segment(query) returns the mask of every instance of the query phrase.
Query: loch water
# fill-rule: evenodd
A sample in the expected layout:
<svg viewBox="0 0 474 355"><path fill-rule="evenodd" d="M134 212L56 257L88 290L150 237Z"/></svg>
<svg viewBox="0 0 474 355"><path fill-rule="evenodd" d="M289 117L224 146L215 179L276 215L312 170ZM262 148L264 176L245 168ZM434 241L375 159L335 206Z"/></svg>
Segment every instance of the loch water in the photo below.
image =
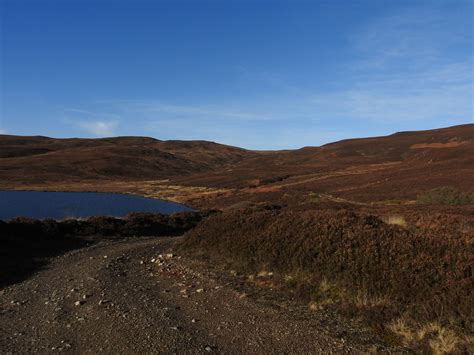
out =
<svg viewBox="0 0 474 355"><path fill-rule="evenodd" d="M28 191L0 191L0 220L6 221L16 217L25 217L37 219L53 219L60 220L68 218L85 218L95 216L104 216L123 217L129 213L136 212L146 212L168 214L193 210L186 206L178 203L156 199L124 194L112 193L78 192L50 192Z"/></svg>

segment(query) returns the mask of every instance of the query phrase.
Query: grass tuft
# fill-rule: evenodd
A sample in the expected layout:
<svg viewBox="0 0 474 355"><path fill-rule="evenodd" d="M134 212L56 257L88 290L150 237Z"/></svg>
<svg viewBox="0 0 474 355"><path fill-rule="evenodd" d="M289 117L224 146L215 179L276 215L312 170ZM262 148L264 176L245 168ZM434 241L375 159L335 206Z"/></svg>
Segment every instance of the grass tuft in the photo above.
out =
<svg viewBox="0 0 474 355"><path fill-rule="evenodd" d="M407 223L404 217L403 216L395 215L391 215L383 217L382 218L382 219L386 224L391 225L397 225L403 227L407 227Z"/></svg>

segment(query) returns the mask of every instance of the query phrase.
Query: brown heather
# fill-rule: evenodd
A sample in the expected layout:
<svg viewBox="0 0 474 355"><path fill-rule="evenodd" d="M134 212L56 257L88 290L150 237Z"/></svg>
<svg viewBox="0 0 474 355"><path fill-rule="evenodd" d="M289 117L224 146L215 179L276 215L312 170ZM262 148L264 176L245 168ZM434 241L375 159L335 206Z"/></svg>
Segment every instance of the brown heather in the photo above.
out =
<svg viewBox="0 0 474 355"><path fill-rule="evenodd" d="M449 216L444 215L442 219L411 215L411 219L417 221L418 226L406 228L387 224L375 216L343 210L274 210L254 211L234 210L211 216L186 234L179 247L183 251L247 273L257 273L262 270L272 271L283 287L287 287L309 301L312 309L334 307L345 312L356 313L382 330L399 317L403 317L417 324L438 322L462 335L472 333L474 301L473 295L474 281L472 270L474 263L474 230L461 227L467 223L458 219L449 222Z"/></svg>

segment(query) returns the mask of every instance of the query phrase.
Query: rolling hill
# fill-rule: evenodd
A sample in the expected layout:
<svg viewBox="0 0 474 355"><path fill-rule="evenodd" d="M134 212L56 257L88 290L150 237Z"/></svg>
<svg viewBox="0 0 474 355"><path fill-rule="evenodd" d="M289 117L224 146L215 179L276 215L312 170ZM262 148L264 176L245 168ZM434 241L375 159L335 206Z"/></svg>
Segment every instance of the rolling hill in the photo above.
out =
<svg viewBox="0 0 474 355"><path fill-rule="evenodd" d="M256 153L242 149L204 141L162 141L151 138L141 137L125 137L94 139L56 139L45 137L23 137L2 135L0 139L0 179L14 179L21 182L60 181L87 179L118 179L122 180L133 179L164 179L174 176L181 176L202 172L206 172L237 163L246 158L255 156Z"/></svg>
<svg viewBox="0 0 474 355"><path fill-rule="evenodd" d="M278 195L291 195L296 198L309 193L329 194L351 200L364 201L378 201L396 199L414 199L418 193L441 186L453 186L461 190L474 191L474 125L470 124L441 129L412 132L402 132L383 137L344 140L319 147L307 147L292 151L268 152L239 162L231 171L218 171L179 178L181 183L194 186L207 186L243 189L266 195L264 198L276 199Z"/></svg>
<svg viewBox="0 0 474 355"><path fill-rule="evenodd" d="M421 192L441 186L452 186L463 191L474 191L474 124L464 125L432 130L396 133L389 136L345 140L318 147L306 147L296 150L274 151L252 151L205 141L164 141L143 137L123 137L96 139L58 139L39 137L0 136L0 187L5 188L51 187L56 182L72 184L87 181L89 187L97 184L100 191L101 182L152 181L168 181L176 191L177 187L217 189L228 193L215 195L219 201L210 199L206 189L206 205L227 205L242 201L281 201L288 202L305 200L309 194L330 196L343 200L364 202L413 199ZM198 197L189 192L176 199L189 201Z"/></svg>

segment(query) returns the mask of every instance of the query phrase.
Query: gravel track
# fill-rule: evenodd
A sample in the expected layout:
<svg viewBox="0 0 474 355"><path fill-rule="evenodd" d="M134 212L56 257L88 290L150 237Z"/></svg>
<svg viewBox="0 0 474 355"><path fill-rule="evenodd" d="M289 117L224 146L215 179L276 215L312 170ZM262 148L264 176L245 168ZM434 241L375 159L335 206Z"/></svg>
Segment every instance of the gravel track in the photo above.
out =
<svg viewBox="0 0 474 355"><path fill-rule="evenodd" d="M0 353L64 352L77 353L313 353L357 353L388 350L378 344L368 332L340 322L325 313L311 312L300 307L283 307L242 294L221 277L200 263L166 253L177 238L141 238L115 241L104 241L88 247L70 252L51 260L47 267L23 282L11 285L0 291Z"/></svg>

